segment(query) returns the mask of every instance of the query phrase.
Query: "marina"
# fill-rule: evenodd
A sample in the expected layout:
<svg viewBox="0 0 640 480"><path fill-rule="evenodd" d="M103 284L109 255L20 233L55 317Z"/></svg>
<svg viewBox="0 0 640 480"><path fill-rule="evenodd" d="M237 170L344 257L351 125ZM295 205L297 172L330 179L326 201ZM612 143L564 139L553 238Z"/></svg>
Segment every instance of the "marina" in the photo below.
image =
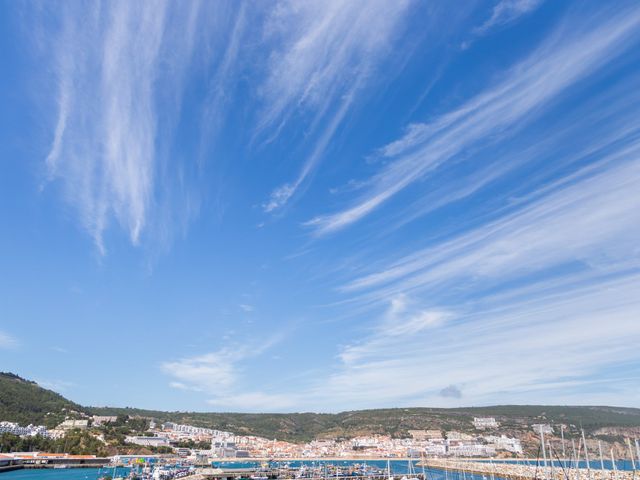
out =
<svg viewBox="0 0 640 480"><path fill-rule="evenodd" d="M431 459L422 460L382 460L367 462L344 460L339 462L325 461L285 462L248 462L244 464L234 462L214 464L204 467L182 464L142 464L126 467L110 465L100 468L72 468L24 466L19 470L2 473L3 480L171 480L185 478L192 480L388 480L494 480L498 479L515 480L635 480L638 471L631 468L625 469L624 464L616 463L600 464L600 468L563 460L548 463L545 468L541 460L530 460L514 462L458 459Z"/></svg>

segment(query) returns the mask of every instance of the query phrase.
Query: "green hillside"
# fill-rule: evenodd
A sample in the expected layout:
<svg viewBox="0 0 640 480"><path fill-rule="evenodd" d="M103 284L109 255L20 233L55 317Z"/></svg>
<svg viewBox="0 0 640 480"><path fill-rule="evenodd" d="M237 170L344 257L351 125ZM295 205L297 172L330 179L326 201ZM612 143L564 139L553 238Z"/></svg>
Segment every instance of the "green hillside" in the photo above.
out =
<svg viewBox="0 0 640 480"><path fill-rule="evenodd" d="M581 427L589 433L601 427L640 427L640 409L597 406L495 406L489 407L448 409L425 408L404 408L351 411L334 414L301 413L275 414L172 412L153 411L128 408L89 408L94 414L135 415L154 418L160 421L169 421L231 431L241 434L253 434L266 437L299 442L321 437L351 437L363 434L387 434L397 437L406 436L409 429L439 429L445 431L456 430L464 432L475 432L472 421L474 416L494 416L501 424L501 432L517 434L531 431L531 425L537 423L564 424L568 426L566 433L568 437L577 436Z"/></svg>
<svg viewBox="0 0 640 480"><path fill-rule="evenodd" d="M73 415L73 412L84 412L83 407L72 402L55 392L42 388L36 383L22 378L12 373L0 372L0 421L10 421L22 424L43 424L51 428L62 421L66 415Z"/></svg>
<svg viewBox="0 0 640 480"><path fill-rule="evenodd" d="M431 408L403 408L350 411L333 414L305 413L272 414L181 412L152 411L133 408L111 408L83 407L68 400L60 395L10 373L0 373L0 420L16 421L22 424L34 423L53 426L70 414L126 415L152 418L160 422L170 421L235 432L297 442L326 437L351 437L363 434L387 434L397 437L406 436L409 429L437 429L449 431L475 432L472 421L474 416L494 416L501 424L500 432L523 435L532 433L531 425L537 423L564 424L568 426L566 433L569 437L578 435L580 427L589 433L603 427L640 428L640 409L599 406L520 406L512 405L453 409Z"/></svg>

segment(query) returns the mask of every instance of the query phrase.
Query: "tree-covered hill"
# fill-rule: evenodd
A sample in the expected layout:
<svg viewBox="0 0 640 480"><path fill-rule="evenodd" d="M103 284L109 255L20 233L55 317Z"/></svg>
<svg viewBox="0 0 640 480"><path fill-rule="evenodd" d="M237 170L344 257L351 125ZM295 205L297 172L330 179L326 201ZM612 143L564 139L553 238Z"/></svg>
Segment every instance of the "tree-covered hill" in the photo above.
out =
<svg viewBox="0 0 640 480"><path fill-rule="evenodd" d="M0 372L0 421L10 421L22 424L43 424L49 427L57 425L68 415L74 415L74 412L85 412L82 406L68 400L59 394L41 387L37 383L22 378L12 373Z"/></svg>
<svg viewBox="0 0 640 480"><path fill-rule="evenodd" d="M501 423L500 433L519 434L532 433L531 425L537 423L565 424L567 436L577 435L581 427L589 433L606 427L619 428L640 428L640 409L599 406L527 406L511 405L484 407L447 409L441 408L402 408L349 411L333 414L309 413L294 413L276 414L268 413L168 412L132 408L94 407L83 407L66 399L60 395L10 373L1 373L0 378L0 420L16 421L22 424L35 423L51 426L56 424L67 415L88 414L141 416L163 422L170 421L204 427L231 431L238 434L248 434L297 442L326 437L337 438L346 438L364 434L387 434L397 437L406 436L409 429L437 429L445 431L457 430L470 433L474 433L473 416L493 416Z"/></svg>
<svg viewBox="0 0 640 480"><path fill-rule="evenodd" d="M489 407L447 409L427 408L402 408L350 411L333 414L303 413L270 414L178 412L153 411L130 408L88 408L96 414L126 415L136 415L155 418L160 421L171 421L231 431L241 434L250 434L292 441L307 441L315 438L330 437L350 437L369 434L387 434L397 437L406 436L408 430L423 429L455 430L474 433L473 416L494 416L501 424L501 433L514 433L531 432L531 425L536 423L567 424L567 436L577 435L580 428L584 428L588 433L603 427L640 427L640 409L599 406L496 406Z"/></svg>

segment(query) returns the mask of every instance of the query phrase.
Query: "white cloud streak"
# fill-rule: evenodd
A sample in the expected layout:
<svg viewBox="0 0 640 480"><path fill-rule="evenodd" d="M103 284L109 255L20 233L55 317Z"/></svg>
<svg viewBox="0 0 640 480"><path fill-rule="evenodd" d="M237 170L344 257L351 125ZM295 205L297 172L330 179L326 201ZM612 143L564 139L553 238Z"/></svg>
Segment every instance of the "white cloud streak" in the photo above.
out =
<svg viewBox="0 0 640 480"><path fill-rule="evenodd" d="M512 23L524 15L530 13L536 9L542 4L543 0L500 0L493 8L491 17L479 27L475 31L476 34L482 35L495 28L507 25Z"/></svg>
<svg viewBox="0 0 640 480"><path fill-rule="evenodd" d="M18 340L14 337L5 332L1 331L0 332L0 348L3 349L10 349L14 348L18 346Z"/></svg>
<svg viewBox="0 0 640 480"><path fill-rule="evenodd" d="M242 386L244 377L243 364L247 361L262 355L282 340L283 335L275 335L259 343L246 342L241 345L234 345L223 348L216 351L173 361L166 361L161 364L161 370L169 376L175 379L169 383L172 388L189 391L202 392L210 396L208 403L221 407L230 407L245 409L262 409L267 406L279 407L290 405L290 401L283 396L257 391L252 392L243 390Z"/></svg>
<svg viewBox="0 0 640 480"><path fill-rule="evenodd" d="M49 179L62 179L67 199L79 212L82 224L92 236L101 254L105 251L103 235L112 218L127 232L133 244L138 244L146 228L156 200L154 188L162 149L157 142L164 126L158 115L157 106L161 94L159 75L180 93L180 78L190 57L195 28L193 11L198 9L198 2L193 2L179 14L163 1L154 1L142 4L117 1L107 5L93 4L79 7L84 11L71 11L71 5L62 5L63 29L53 41L54 74L58 85L57 101L58 112L53 141L46 162ZM176 28L182 32L179 36L173 33ZM178 104L170 108L174 114ZM82 22L75 21L78 16L83 18Z"/></svg>
<svg viewBox="0 0 640 480"><path fill-rule="evenodd" d="M527 175L508 191L502 194L503 200L502 211L540 195L541 191L529 192L543 174L547 179L565 169L572 168L610 150L620 149L620 145L632 144L640 129L640 124L636 111L640 103L640 96L628 95L638 78L634 78L595 101L586 102L576 111L571 112L569 117L556 116L558 123L550 125L533 139L514 141L506 152L483 159L480 166L466 174L455 173L452 181L442 181L443 172L433 178L432 185L423 196L396 212L397 222L386 222L390 229L395 229L450 204L470 198L521 169L537 165L545 165L536 175ZM582 142L571 147L568 153L562 154L571 138L583 138ZM623 152L595 163L615 163L617 155L625 155ZM557 187L554 181L545 188ZM455 170L458 165L452 165L450 170Z"/></svg>
<svg viewBox="0 0 640 480"><path fill-rule="evenodd" d="M499 402L584 403L585 392L597 392L606 381L608 394L597 393L604 403L634 404L639 394L625 378L633 375L639 358L635 346L640 338L640 296L640 214L640 143L627 141L603 158L544 187L529 204L495 221L406 256L345 285L344 291L355 295L354 302L364 304L369 318L372 308L385 307L385 312L362 338L341 348L338 358L340 363L321 381L294 392L296 404L323 410L394 405L434 405L487 404ZM464 396L441 394L451 384L464 386Z"/></svg>
<svg viewBox="0 0 640 480"><path fill-rule="evenodd" d="M282 2L271 17L267 26L267 38L274 39L282 45L274 51L270 59L266 78L261 89L266 104L258 128L260 134L266 127L276 127L271 139L296 115L311 114L311 131L323 118L327 121L295 180L275 189L263 207L267 213L278 209L286 204L317 166L360 91L364 86L378 64L390 51L389 43L399 27L409 7L409 1L394 2L374 1L364 6L356 2Z"/></svg>
<svg viewBox="0 0 640 480"><path fill-rule="evenodd" d="M638 356L635 346L640 338L640 325L636 320L640 314L640 301L635 293L640 286L638 273L628 276L538 297L534 300L515 302L500 306L500 310L474 308L474 313L455 315L443 326L421 331L408 331L400 338L384 335L382 330L364 339L362 343L346 347L342 354L343 366L323 385L335 405L345 401L352 405L368 406L371 398L382 404L445 405L457 404L458 398L441 396L441 390L451 384L464 385L465 402L478 404L527 400L549 403L570 392L572 384L592 381L605 369L613 368L623 372L626 364L637 362ZM620 392L615 392L606 401L616 403L621 401ZM632 396L624 404L634 404L633 391L624 392ZM572 401L582 403L577 395Z"/></svg>
<svg viewBox="0 0 640 480"><path fill-rule="evenodd" d="M377 325L373 333L364 344L356 344L346 347L340 354L340 358L346 365L369 357L372 350L388 348L392 351L403 348L403 344L408 336L416 335L442 326L453 317L452 312L431 310L417 307L412 300L402 293L390 299L389 307L381 322Z"/></svg>
<svg viewBox="0 0 640 480"><path fill-rule="evenodd" d="M636 272L586 285L568 285L560 291L548 291L533 298L520 298L507 302L501 300L461 303L456 311L428 308L406 295L393 298L373 329L358 340L341 348L338 357L339 363L324 374L316 373L291 390L280 390L277 394L240 390L229 392L221 391L208 402L213 406L258 411L340 411L346 408L372 408L388 406L449 406L494 404L500 402L513 402L589 404L596 397L602 404L634 405L640 398L633 378L639 355L635 346L640 339L640 301L636 293L640 287L640 274ZM415 318L438 319L418 323Z"/></svg>
<svg viewBox="0 0 640 480"><path fill-rule="evenodd" d="M640 336L640 296L640 213L640 142L625 140L615 151L537 191L529 204L488 224L407 255L346 284L343 291L355 294L354 300L370 308L388 303L388 310L373 331L361 341L344 347L340 355L342 364L324 385L334 403L347 402L353 406L368 406L371 396L383 404L434 405L458 405L462 398L441 396L441 390L452 384L464 386L464 402L479 404L522 401L548 403L563 401L582 403L585 394L607 381L602 372L609 371L616 378L637 367L638 355L635 346ZM607 403L619 403L622 397L629 406L639 397L627 381L609 385L609 396L598 397ZM428 303L408 310L407 304Z"/></svg>
<svg viewBox="0 0 640 480"><path fill-rule="evenodd" d="M349 207L336 213L316 217L307 223L318 234L325 234L342 229L364 218L411 184L426 177L444 163L453 159L463 151L485 145L495 138L502 138L515 132L526 123L539 116L557 96L621 53L637 39L640 9L618 13L614 18L597 26L591 25L572 28L570 34L561 29L524 61L509 71L504 81L480 94L460 107L426 124L411 125L404 136L382 148L380 153L392 161L369 181L370 186L362 197Z"/></svg>
<svg viewBox="0 0 640 480"><path fill-rule="evenodd" d="M356 279L344 287L348 291L377 288L375 295L391 295L416 289L442 289L454 283L459 287L471 288L480 284L485 286L576 262L585 265L614 265L622 260L625 266L637 264L640 224L638 215L640 200L634 193L640 188L640 144L626 152L627 159L618 166L602 172L592 172L584 178L548 195L517 212L443 243L423 249L392 263L388 268Z"/></svg>

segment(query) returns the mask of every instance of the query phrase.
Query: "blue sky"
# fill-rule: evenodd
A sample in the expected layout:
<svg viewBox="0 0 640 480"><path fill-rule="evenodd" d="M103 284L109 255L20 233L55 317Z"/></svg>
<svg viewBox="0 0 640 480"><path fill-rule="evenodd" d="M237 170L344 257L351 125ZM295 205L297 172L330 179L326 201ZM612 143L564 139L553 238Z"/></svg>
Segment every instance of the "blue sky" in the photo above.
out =
<svg viewBox="0 0 640 480"><path fill-rule="evenodd" d="M0 2L0 103L0 365L85 404L181 410L268 411L323 411L396 406L451 406L519 403L640 405L640 6L634 2L512 0L449 2L388 1L248 2Z"/></svg>

